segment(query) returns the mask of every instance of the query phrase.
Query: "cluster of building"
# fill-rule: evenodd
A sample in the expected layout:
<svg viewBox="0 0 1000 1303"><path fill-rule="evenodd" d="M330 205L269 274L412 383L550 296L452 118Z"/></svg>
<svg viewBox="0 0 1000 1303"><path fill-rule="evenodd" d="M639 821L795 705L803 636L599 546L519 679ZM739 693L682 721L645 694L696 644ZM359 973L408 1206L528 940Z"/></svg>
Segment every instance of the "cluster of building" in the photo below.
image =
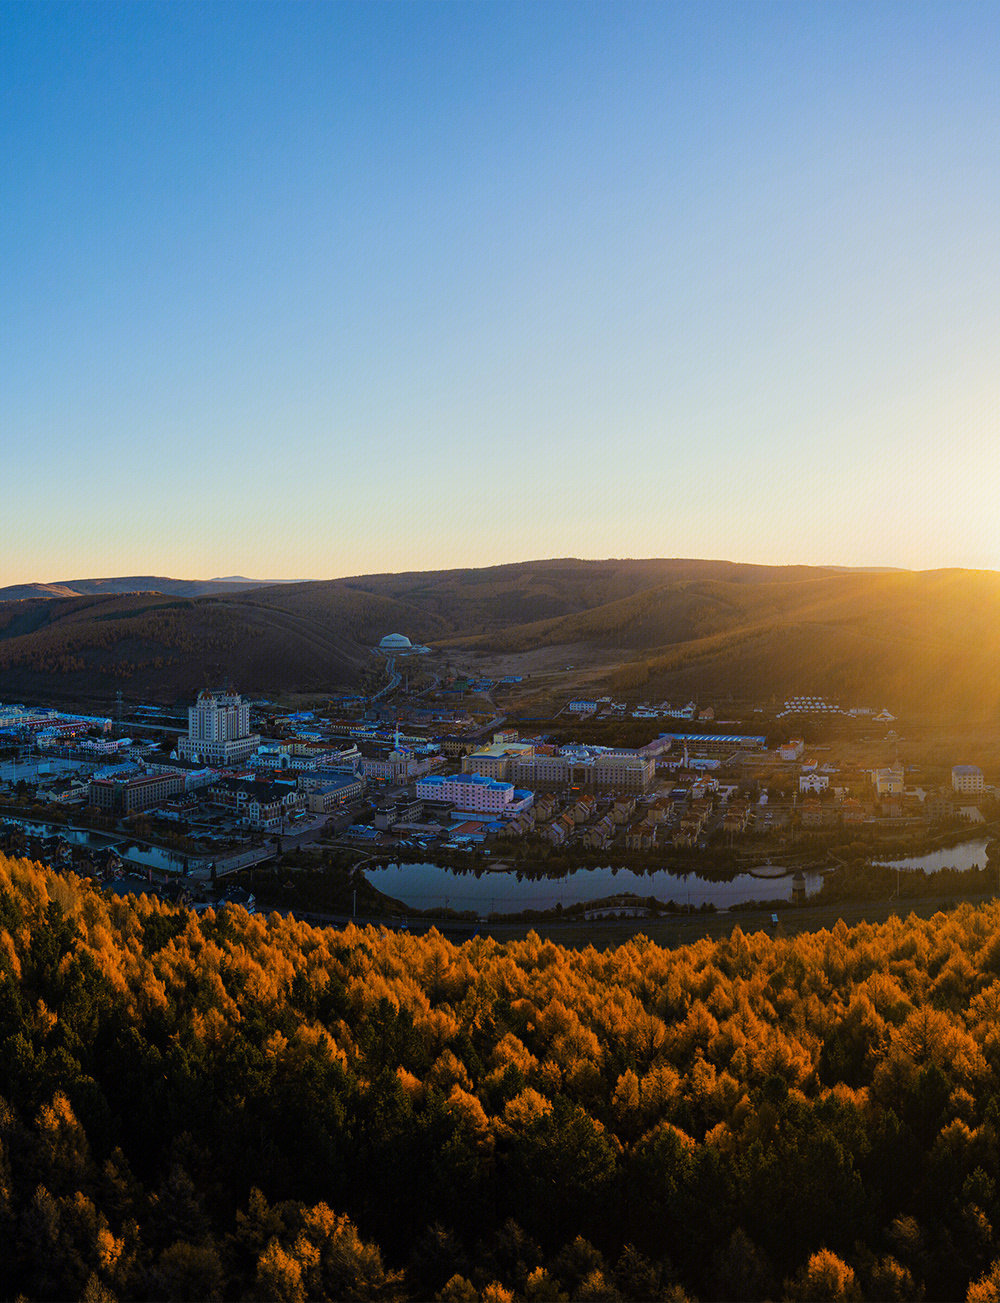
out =
<svg viewBox="0 0 1000 1303"><path fill-rule="evenodd" d="M807 765L798 780L798 790L805 797L798 809L799 823L805 829L820 829L885 820L913 819L932 824L957 818L976 823L985 821L979 805L985 796L992 794L986 785L982 769L971 765L952 766L950 785L926 787L907 783L904 765L898 762L868 771L869 786L867 795L857 795L833 766L824 766L821 770Z"/></svg>
<svg viewBox="0 0 1000 1303"><path fill-rule="evenodd" d="M875 710L869 707L852 707L844 708L819 696L795 696L785 701L781 710L777 712L776 719L792 715L842 715L858 719L870 718L874 723L885 723L894 721L896 717L886 709Z"/></svg>
<svg viewBox="0 0 1000 1303"><path fill-rule="evenodd" d="M214 812L249 830L274 830L313 816L326 815L364 796L367 770L385 768L386 756L364 756L356 745L333 746L323 741L265 739L251 728L251 706L231 691L203 691L188 711L188 727L169 754L156 743L110 736L113 720L24 707L0 707L5 734L16 758L6 766L8 784L27 777L38 790L38 799L66 807L90 807L117 820L152 811L164 819L187 823ZM408 757L387 764L395 773Z"/></svg>
<svg viewBox="0 0 1000 1303"><path fill-rule="evenodd" d="M565 703L563 710L572 715L602 718L622 718L627 715L635 719L672 718L711 723L716 717L713 706L700 707L693 699L681 705L667 701L656 702L642 701L633 706L606 695L595 698L574 698ZM875 723L891 722L896 718L886 709L876 710L869 707L843 707L820 696L797 696L787 699L776 713L776 718L800 715L831 715L870 720Z"/></svg>
<svg viewBox="0 0 1000 1303"><path fill-rule="evenodd" d="M112 730L112 718L66 713L43 707L39 708L20 705L0 705L0 737L14 742L29 739L41 747L56 743L62 739L93 734L109 734ZM91 741L91 750L98 751L100 745L94 737Z"/></svg>
<svg viewBox="0 0 1000 1303"><path fill-rule="evenodd" d="M655 845L695 845L725 817L726 805L735 790L702 772L720 761L711 757L727 756L765 747L764 736L664 734L642 747L632 749L577 744L553 745L542 739L521 739L510 730L496 732L492 739L465 751L459 773L431 776L416 783L417 797L437 797L452 803L453 818L483 821L473 831L466 822L463 832L506 838L539 835L558 847L571 842L590 847L608 847L615 844L645 850ZM677 782L676 774L687 773L687 781ZM695 760L690 752L708 753Z"/></svg>
<svg viewBox="0 0 1000 1303"><path fill-rule="evenodd" d="M668 701L657 703L641 702L630 710L629 704L606 695L598 698L575 698L567 702L564 708L568 713L583 716L596 716L608 718L622 718L627 714L636 719L647 719L666 718L712 720L715 711L710 707L700 710L696 703L691 701L682 706L673 705Z"/></svg>
<svg viewBox="0 0 1000 1303"><path fill-rule="evenodd" d="M138 766L120 766L113 772L93 775L89 785L89 804L118 817L155 809L167 817L191 818L200 807L212 807L231 814L237 823L255 831L275 831L310 815L324 815L363 796L366 788L362 759L356 747L335 748L320 740L265 740L251 729L250 705L236 693L205 690L188 711L188 728L171 755L160 753L145 756Z"/></svg>
<svg viewBox="0 0 1000 1303"><path fill-rule="evenodd" d="M541 790L572 787L613 791L645 791L653 784L658 756L669 750L669 741L659 739L640 749L619 749L595 746L569 745L558 747L541 743L501 740L472 752L463 760L463 770L468 773L511 783L520 787Z"/></svg>
<svg viewBox="0 0 1000 1303"><path fill-rule="evenodd" d="M335 719L308 711L269 713L266 703L250 703L234 691L204 690L187 710L187 721L171 716L172 733L158 707L135 711L136 732L160 731L172 739L165 745L123 737L110 719L25 707L0 707L0 731L30 750L87 766L50 785L51 799L94 808L117 820L148 812L193 829L221 821L229 829L274 832L339 815L341 829L363 838L441 836L460 844L493 838L542 837L552 844L609 847L705 846L712 837L730 838L787 827L818 828L913 815L929 820L960 814L971 819L986 789L981 769L957 764L948 791L907 787L901 765L884 767L861 777L809 759L805 742L795 736L769 749L766 735L694 730L712 714L694 705L642 704L633 715L688 720L687 731L665 732L640 748L552 742L547 736L522 736L499 718L477 723L459 710L411 707L405 728L385 706L370 702L364 718ZM395 633L383 639L378 649L389 661L423 654L426 649ZM838 712L840 708L816 696L786 700L784 714ZM564 709L583 718L625 706L605 698L572 700ZM771 800L765 787L777 770L781 778ZM364 801L369 807L365 824L353 824Z"/></svg>

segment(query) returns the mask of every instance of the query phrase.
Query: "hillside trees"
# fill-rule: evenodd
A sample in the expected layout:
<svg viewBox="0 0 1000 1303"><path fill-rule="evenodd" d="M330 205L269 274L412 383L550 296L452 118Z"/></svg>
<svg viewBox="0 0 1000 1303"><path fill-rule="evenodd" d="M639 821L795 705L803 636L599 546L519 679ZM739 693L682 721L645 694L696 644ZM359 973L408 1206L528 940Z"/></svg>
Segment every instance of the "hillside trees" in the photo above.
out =
<svg viewBox="0 0 1000 1303"><path fill-rule="evenodd" d="M229 908L196 916L149 898L105 899L86 883L19 860L0 860L0 1223L8 1250L0 1262L0 1292L34 1298L505 1298L936 1298L987 1297L1000 1253L1000 905L777 940L741 932L667 952L640 937L610 952L572 952L532 934L520 943L478 937L457 948L433 931L422 937L350 926L340 932Z"/></svg>

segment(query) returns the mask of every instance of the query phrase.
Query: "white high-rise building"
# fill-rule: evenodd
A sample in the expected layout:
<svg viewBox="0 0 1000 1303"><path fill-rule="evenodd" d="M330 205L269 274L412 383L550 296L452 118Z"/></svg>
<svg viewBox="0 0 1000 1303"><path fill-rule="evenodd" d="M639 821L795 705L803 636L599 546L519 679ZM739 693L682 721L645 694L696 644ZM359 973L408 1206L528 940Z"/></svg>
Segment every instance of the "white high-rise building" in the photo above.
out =
<svg viewBox="0 0 1000 1303"><path fill-rule="evenodd" d="M197 759L208 763L223 764L237 763L247 759L258 749L260 736L250 733L250 708L237 693L205 690L199 694L195 705L188 710L189 727L187 736L178 741L178 755L185 759Z"/></svg>
<svg viewBox="0 0 1000 1303"><path fill-rule="evenodd" d="M216 694L206 691L199 694L196 705L188 709L189 728L188 735L190 739L211 742L235 740L249 735L249 704L243 702L239 695L232 693Z"/></svg>

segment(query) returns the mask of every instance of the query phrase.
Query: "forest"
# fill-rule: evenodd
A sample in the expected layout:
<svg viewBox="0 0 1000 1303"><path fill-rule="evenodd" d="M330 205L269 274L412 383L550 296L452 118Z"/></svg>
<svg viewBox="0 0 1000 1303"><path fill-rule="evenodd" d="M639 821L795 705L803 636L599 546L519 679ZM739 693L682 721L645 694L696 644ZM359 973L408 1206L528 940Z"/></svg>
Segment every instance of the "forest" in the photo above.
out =
<svg viewBox="0 0 1000 1303"><path fill-rule="evenodd" d="M32 1300L220 1299L481 1300L967 1299L1000 1300L1000 903L784 938L740 932L668 951L639 937L614 951L568 950L532 934L516 943L476 937L462 945L377 929L330 930L230 907L198 914L147 898L106 898L88 882L18 859L0 859L0 1296Z"/></svg>

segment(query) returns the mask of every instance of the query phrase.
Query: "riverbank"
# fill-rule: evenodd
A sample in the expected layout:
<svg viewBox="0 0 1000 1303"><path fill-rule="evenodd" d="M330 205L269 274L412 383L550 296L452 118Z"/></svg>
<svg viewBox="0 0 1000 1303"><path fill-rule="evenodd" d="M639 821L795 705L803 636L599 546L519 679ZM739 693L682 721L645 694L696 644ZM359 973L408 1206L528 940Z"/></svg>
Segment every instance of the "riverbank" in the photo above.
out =
<svg viewBox="0 0 1000 1303"><path fill-rule="evenodd" d="M318 926L341 928L349 924L402 929L419 936L434 929L457 944L474 936L489 937L500 943L522 940L531 932L567 948L579 950L591 948L601 951L613 949L641 936L666 949L674 949L706 938L715 940L730 936L737 927L746 934L762 931L775 938L832 929L840 921L851 927L864 923L879 924L892 917L929 918L940 912L949 912L965 904L975 906L995 901L993 893L980 893L961 899L942 895L914 901L891 900L791 907L777 911L778 922L774 923L774 912L769 908L636 919L538 921L515 923L494 922L472 923L461 920L408 917L382 917L301 911L289 906L279 910Z"/></svg>
<svg viewBox="0 0 1000 1303"><path fill-rule="evenodd" d="M763 909L628 920L606 920L583 923L516 925L481 925L479 934L494 936L498 941L522 939L531 929L568 948L581 949L591 946L599 950L611 949L641 935L666 949L694 943L702 938L717 939L729 936L738 926L745 934L763 930L772 936L792 936L834 927L841 920L850 927L863 923L881 923L892 917L929 918L939 912L948 912L965 903L979 905L996 899L992 893L979 893L963 899L941 895L913 901L899 900L848 902L826 905L807 905L777 910L778 924L773 923L774 911Z"/></svg>

